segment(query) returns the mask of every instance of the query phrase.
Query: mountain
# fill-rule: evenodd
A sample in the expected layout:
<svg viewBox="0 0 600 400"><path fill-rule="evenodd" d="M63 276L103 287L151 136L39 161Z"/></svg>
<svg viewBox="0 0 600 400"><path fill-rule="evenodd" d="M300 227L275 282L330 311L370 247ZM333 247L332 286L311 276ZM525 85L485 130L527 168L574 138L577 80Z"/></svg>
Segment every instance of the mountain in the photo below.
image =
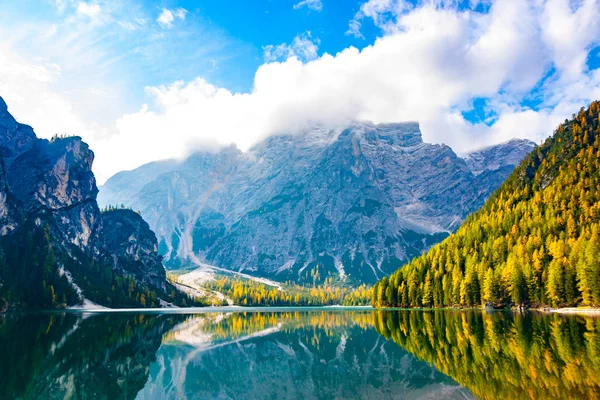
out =
<svg viewBox="0 0 600 400"><path fill-rule="evenodd" d="M534 143L528 140L520 139L513 139L503 143L483 148L466 154L462 157L465 161L470 169L475 175L479 175L504 169L512 171L516 166L520 164L526 154L530 153L535 147Z"/></svg>
<svg viewBox="0 0 600 400"><path fill-rule="evenodd" d="M380 306L478 306L484 303L495 306L515 304L521 306L600 306L600 143L599 124L600 102L594 102L557 128L553 136L527 156L504 183L491 197L480 210L469 217L457 232L422 256L413 260L387 278L383 278L374 289L373 304Z"/></svg>
<svg viewBox="0 0 600 400"><path fill-rule="evenodd" d="M356 282L373 282L440 241L457 228L468 214L482 205L484 200L507 177L518 160L536 145L526 141L514 141L461 158L447 146L423 143L418 123L374 124L356 122L341 131L319 127L295 135L285 134L270 136L244 153L232 146L216 152L196 152L183 161L169 160L147 164L137 169L116 174L100 188L99 201L101 205L123 204L141 212L159 238L159 251L164 254L166 268L178 268L205 263L236 271L242 271L283 281L317 282L329 277L347 277Z"/></svg>
<svg viewBox="0 0 600 400"><path fill-rule="evenodd" d="M482 205L489 195L501 185L512 172L516 166L520 164L524 157L532 151L536 146L532 141L521 139L512 139L510 141L491 146L462 155L463 159L476 178L475 186L479 193L486 194L480 200L478 207ZM476 208L470 211L475 211Z"/></svg>
<svg viewBox="0 0 600 400"><path fill-rule="evenodd" d="M0 97L0 309L61 307L80 303L86 300L110 306L159 305L161 301L178 301L182 299L171 295L173 287L167 283L161 256L157 254L157 240L147 223L136 213L130 210L113 210L101 213L96 202L98 190L91 170L94 154L79 137L55 137L51 140L38 139L31 127L18 123L9 113L5 102Z"/></svg>

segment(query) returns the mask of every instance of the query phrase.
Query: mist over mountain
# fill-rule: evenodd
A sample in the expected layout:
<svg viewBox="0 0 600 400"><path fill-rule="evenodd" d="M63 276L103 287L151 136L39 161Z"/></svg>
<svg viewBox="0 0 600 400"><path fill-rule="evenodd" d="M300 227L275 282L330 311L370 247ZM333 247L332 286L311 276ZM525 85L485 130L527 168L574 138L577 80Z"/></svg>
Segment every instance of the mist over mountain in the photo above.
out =
<svg viewBox="0 0 600 400"><path fill-rule="evenodd" d="M196 152L183 161L169 160L150 163L131 171L120 172L111 178L100 189L98 201L101 206L121 204L140 211L158 237L159 249L168 268L189 267L205 263L236 271L243 271L280 280L319 281L327 277L346 277L357 282L373 282L440 241L457 228L468 214L477 209L511 172L514 167L536 144L525 140L515 140L459 157L449 146L424 143L417 123L372 124L355 122L341 131L319 127L294 135L283 134L269 137L243 153L232 145L217 152Z"/></svg>

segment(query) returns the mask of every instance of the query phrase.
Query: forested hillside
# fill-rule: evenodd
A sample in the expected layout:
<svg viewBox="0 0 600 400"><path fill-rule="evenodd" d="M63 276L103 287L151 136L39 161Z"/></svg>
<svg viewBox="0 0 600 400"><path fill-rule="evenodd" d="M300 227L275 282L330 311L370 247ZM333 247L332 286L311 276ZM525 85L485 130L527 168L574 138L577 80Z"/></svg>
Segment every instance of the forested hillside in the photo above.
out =
<svg viewBox="0 0 600 400"><path fill-rule="evenodd" d="M480 210L469 217L455 233L423 255L413 260L375 285L372 302L376 306L407 306L411 307L476 306L490 302L497 306L510 304L564 306L600 306L600 140L598 120L600 102L596 101L557 128L553 136L527 156L507 180L490 198Z"/></svg>

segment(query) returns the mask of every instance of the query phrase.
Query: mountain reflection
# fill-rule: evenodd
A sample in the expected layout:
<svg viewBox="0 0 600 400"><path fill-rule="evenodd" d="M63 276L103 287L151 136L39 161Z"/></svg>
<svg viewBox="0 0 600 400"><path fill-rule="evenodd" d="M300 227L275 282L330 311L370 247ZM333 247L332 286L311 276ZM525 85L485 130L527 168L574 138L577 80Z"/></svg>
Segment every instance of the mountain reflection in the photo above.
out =
<svg viewBox="0 0 600 400"><path fill-rule="evenodd" d="M105 314L47 313L0 316L0 399L172 399L237 398L243 399L294 398L318 399L347 398L460 398L471 397L468 391L427 363L420 361L376 332L374 312L223 312L192 315L178 314L147 314L109 313Z"/></svg>
<svg viewBox="0 0 600 400"><path fill-rule="evenodd" d="M425 362L420 361L377 333L373 327L374 312L317 312L236 313L192 316L168 333L156 356L157 361L151 365L149 381L138 394L138 399L154 399L158 398L181 399L227 398L240 399L339 399L462 398L471 397L469 392Z"/></svg>
<svg viewBox="0 0 600 400"><path fill-rule="evenodd" d="M378 311L374 314L376 330L386 338L390 338L401 347L423 360L434 365L437 369L471 390L478 398L486 399L600 399L600 319L591 317L550 315L531 313L520 314L449 311L438 310L429 312L409 311Z"/></svg>

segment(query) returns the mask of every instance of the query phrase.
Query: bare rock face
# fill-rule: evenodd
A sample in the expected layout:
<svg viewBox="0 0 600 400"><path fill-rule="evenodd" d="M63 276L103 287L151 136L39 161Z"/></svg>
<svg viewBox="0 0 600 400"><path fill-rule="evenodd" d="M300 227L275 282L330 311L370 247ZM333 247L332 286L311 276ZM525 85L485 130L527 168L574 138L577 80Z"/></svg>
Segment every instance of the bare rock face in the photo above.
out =
<svg viewBox="0 0 600 400"><path fill-rule="evenodd" d="M7 181L5 172L4 167L0 161L0 236L4 236L12 231L16 228L16 222L14 219L13 203L9 197L9 193Z"/></svg>
<svg viewBox="0 0 600 400"><path fill-rule="evenodd" d="M123 209L110 211L102 213L93 236L93 240L91 246L97 258L103 260L115 270L121 270L128 273L133 273L137 279L153 287L163 288L165 291L166 274L162 262L162 256L157 254L157 240L155 235L140 215L130 210Z"/></svg>
<svg viewBox="0 0 600 400"><path fill-rule="evenodd" d="M18 123L8 112L7 105L0 96L0 236L3 236L13 231L17 226L17 221L15 217L15 205L10 193L8 185L7 169L14 158L30 149L36 141L36 137L31 127Z"/></svg>
<svg viewBox="0 0 600 400"><path fill-rule="evenodd" d="M457 228L468 214L477 209L510 173L516 164L529 150L528 146L507 146L501 151L487 150L478 156L479 164L467 162L447 146L424 143L417 123L378 124L354 123L343 130L317 128L295 135L282 134L267 138L244 153L231 147L215 152L197 152L182 162L170 160L147 164L135 170L117 174L100 189L99 199L100 205L121 204L140 210L158 236L160 253L165 255L167 267L176 268L191 262L202 261L232 270L240 270L281 280L306 281L332 276L345 277L362 282L373 282L440 241ZM479 165L498 166L479 172Z"/></svg>
<svg viewBox="0 0 600 400"><path fill-rule="evenodd" d="M10 165L7 176L9 189L22 211L29 215L42 215L48 217L57 237L62 237L63 244L70 243L82 248L87 246L92 229L98 218L99 212L95 199L98 191L91 168L94 156L88 146L77 136L52 141L38 140L24 153L16 157Z"/></svg>
<svg viewBox="0 0 600 400"><path fill-rule="evenodd" d="M33 145L37 139L33 130L30 126L18 123L8 111L7 106L3 99L0 96L0 155L6 162L28 150Z"/></svg>
<svg viewBox="0 0 600 400"><path fill-rule="evenodd" d="M78 137L71 137L63 139L57 139L51 142L44 140L37 140L30 150L17 157L9 167L8 172L9 185L16 198L30 211L48 210L52 211L75 206L89 200L94 201L97 193L97 189L94 176L91 170L94 155L87 145Z"/></svg>
<svg viewBox="0 0 600 400"><path fill-rule="evenodd" d="M507 166L517 166L522 160L524 155L532 151L537 146L534 142L524 139L514 139L497 145L491 146L466 154L463 158L473 173L476 175L491 171L496 171Z"/></svg>

